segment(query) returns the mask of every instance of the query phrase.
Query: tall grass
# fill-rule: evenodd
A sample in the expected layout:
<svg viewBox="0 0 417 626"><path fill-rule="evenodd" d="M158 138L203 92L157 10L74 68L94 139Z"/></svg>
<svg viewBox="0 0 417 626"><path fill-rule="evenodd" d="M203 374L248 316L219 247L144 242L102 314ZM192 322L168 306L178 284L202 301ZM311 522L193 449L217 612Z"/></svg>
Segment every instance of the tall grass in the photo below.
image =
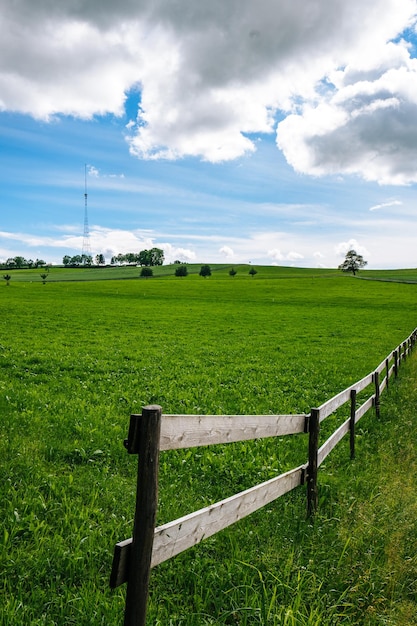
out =
<svg viewBox="0 0 417 626"><path fill-rule="evenodd" d="M234 279L223 269L208 279L197 277L120 281L34 283L13 281L0 289L0 412L1 515L4 520L0 559L2 588L0 624L116 624L122 622L124 590L109 591L108 580L114 543L131 535L136 475L135 464L123 448L130 412L140 412L141 405L156 402L168 413L279 413L307 411L368 372L415 327L416 294L414 286L351 280L341 276L268 268L253 279L239 270ZM343 444L333 452L320 477L320 512L313 525L306 523L302 488L154 570L151 579L149 624L306 624L399 623L414 607L408 569L416 568L413 553L403 554L404 543L415 539L409 522L414 512L411 481L403 483L397 458L404 458L408 432L415 427L411 417L392 418L383 411L380 423L366 416L359 432L357 461L349 463ZM267 479L306 459L304 438L287 438L161 454L159 524ZM397 490L390 491L384 470L396 468ZM407 507L395 501L399 489L406 495ZM408 463L414 462L407 447Z"/></svg>

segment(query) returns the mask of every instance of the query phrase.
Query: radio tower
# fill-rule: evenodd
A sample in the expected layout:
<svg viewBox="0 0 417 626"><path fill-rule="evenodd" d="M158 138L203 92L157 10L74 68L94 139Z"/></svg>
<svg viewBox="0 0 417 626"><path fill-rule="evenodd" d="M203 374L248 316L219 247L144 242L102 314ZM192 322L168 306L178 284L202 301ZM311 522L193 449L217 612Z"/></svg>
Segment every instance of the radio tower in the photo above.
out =
<svg viewBox="0 0 417 626"><path fill-rule="evenodd" d="M89 227L88 222L87 199L88 194L87 193L87 165L85 165L85 190L84 197L85 201L84 222L84 229L83 238L82 253L83 261L87 256L91 257L92 255L91 251L90 238Z"/></svg>

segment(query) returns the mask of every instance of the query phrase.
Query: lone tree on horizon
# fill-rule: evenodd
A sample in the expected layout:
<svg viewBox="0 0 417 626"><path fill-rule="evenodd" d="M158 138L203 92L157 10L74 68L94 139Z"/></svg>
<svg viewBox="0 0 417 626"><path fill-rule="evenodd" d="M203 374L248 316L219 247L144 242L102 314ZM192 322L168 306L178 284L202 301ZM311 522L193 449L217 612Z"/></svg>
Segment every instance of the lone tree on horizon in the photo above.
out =
<svg viewBox="0 0 417 626"><path fill-rule="evenodd" d="M352 272L354 277L358 271L367 265L367 261L364 260L362 255L359 255L355 250L351 249L346 254L345 259L342 264L337 267L344 272Z"/></svg>

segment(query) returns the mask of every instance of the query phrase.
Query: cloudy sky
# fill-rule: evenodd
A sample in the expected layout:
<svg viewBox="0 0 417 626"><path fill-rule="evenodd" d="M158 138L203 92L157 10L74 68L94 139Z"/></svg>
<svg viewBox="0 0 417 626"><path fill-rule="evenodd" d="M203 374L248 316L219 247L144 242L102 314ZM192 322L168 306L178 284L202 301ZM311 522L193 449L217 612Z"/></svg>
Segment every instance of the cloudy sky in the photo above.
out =
<svg viewBox="0 0 417 626"><path fill-rule="evenodd" d="M0 0L0 261L18 255L60 263L64 254L80 254L83 242L85 184L87 180L90 243L93 254L103 253L109 262L111 255L156 246L164 248L166 260L336 267L351 246L364 255L370 268L417 267L416 197L417 181L417 8L414 0L187 0Z"/></svg>

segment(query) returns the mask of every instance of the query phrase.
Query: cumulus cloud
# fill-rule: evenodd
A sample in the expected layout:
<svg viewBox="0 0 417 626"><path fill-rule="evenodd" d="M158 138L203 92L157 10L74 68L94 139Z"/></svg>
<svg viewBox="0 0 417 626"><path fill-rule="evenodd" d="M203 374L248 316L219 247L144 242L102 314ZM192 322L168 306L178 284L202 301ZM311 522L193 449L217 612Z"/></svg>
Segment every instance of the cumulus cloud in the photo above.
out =
<svg viewBox="0 0 417 626"><path fill-rule="evenodd" d="M414 165L417 157L417 129L415 123L417 112L417 60L410 57L406 44L402 41L397 44L389 43L381 52L380 60L358 59L351 65L333 75L333 82L316 102L306 102L299 112L291 114L278 125L277 142L289 162L297 171L318 176L333 174L359 175L366 180L385 184L404 185L417 181L417 171Z"/></svg>
<svg viewBox="0 0 417 626"><path fill-rule="evenodd" d="M165 263L172 263L177 260L185 263L188 262L193 262L196 258L196 254L194 250L189 249L175 246L169 243L163 243L157 246L160 247L164 250Z"/></svg>
<svg viewBox="0 0 417 626"><path fill-rule="evenodd" d="M359 254L363 256L370 256L370 253L367 248L358 243L357 239L351 239L346 242L341 242L336 245L334 249L336 255L341 256L345 256L348 251L353 249Z"/></svg>
<svg viewBox="0 0 417 626"><path fill-rule="evenodd" d="M280 249L275 248L268 251L267 256L275 261L295 261L303 259L304 257L303 255L295 251L291 251L286 254L282 253Z"/></svg>
<svg viewBox="0 0 417 626"><path fill-rule="evenodd" d="M126 132L131 153L144 159L174 159L189 155L216 162L233 159L256 150L252 134L274 132L278 109L290 115L278 127L278 144L295 170L317 175L337 172L358 174L369 180L402 184L417 179L414 170L417 131L411 122L417 112L416 67L406 45L397 37L414 22L415 0L320 0L311 4L301 0L283 0L278 4L273 0L200 0L196 2L161 0L120 0L116 3L105 0L54 2L47 0L3 0L0 21L0 110L18 111L45 120L60 114L87 118L103 114L122 115L127 94L134 89L141 94L137 118L127 123Z"/></svg>
<svg viewBox="0 0 417 626"><path fill-rule="evenodd" d="M287 258L288 260L293 261L300 260L304 258L305 257L301 254L293 251L288 253Z"/></svg>
<svg viewBox="0 0 417 626"><path fill-rule="evenodd" d="M284 260L285 257L279 249L272 249L268 251L268 257L269 257L275 261L279 261Z"/></svg>
<svg viewBox="0 0 417 626"><path fill-rule="evenodd" d="M228 259L233 257L234 256L234 252L233 249L228 246L224 246L219 249L219 252Z"/></svg>

